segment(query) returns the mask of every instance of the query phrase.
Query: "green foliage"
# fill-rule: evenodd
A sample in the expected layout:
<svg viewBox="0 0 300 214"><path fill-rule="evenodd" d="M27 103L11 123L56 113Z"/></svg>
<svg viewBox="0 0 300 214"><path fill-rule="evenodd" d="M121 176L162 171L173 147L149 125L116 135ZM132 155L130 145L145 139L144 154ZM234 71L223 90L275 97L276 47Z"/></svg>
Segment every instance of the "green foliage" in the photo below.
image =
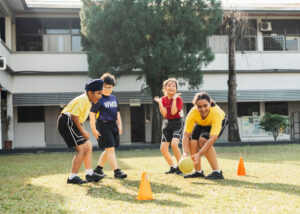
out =
<svg viewBox="0 0 300 214"><path fill-rule="evenodd" d="M205 0L187 0L183 1L175 0L124 0L112 1L83 0L83 6L80 13L83 38L82 44L88 56L89 72L89 76L94 77L98 77L105 72L109 72L118 76L124 74L133 72L138 75L138 78L144 78L153 96L159 95L161 92L162 82L170 76L180 78L189 83L191 87L196 88L202 81L201 66L206 65L214 59L214 55L208 46L206 40L207 36L212 35L221 23L222 19L222 10L219 2L215 0L203 1Z"/></svg>
<svg viewBox="0 0 300 214"><path fill-rule="evenodd" d="M272 132L275 142L280 132L282 132L288 128L289 124L288 118L285 116L276 114L272 114L267 112L263 117L260 122L260 127L266 131Z"/></svg>

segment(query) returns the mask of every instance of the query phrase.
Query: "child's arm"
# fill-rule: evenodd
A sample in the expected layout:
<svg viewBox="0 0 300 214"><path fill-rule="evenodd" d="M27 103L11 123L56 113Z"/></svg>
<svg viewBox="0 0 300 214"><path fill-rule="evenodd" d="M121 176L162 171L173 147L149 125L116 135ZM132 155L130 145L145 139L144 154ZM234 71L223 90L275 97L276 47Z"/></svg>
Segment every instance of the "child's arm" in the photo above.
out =
<svg viewBox="0 0 300 214"><path fill-rule="evenodd" d="M90 117L90 123L91 129L93 133L93 134L97 140L99 137L100 136L101 136L97 129L96 128L96 113L92 112L91 111L89 115Z"/></svg>
<svg viewBox="0 0 300 214"><path fill-rule="evenodd" d="M89 133L85 131L80 122L78 117L71 114L71 118L72 120L75 124L86 141L87 140L90 138L90 134Z"/></svg>
<svg viewBox="0 0 300 214"><path fill-rule="evenodd" d="M164 118L167 114L167 109L163 106L162 101L162 99L156 96L154 99L154 101L155 101L159 104L159 108L162 115Z"/></svg>
<svg viewBox="0 0 300 214"><path fill-rule="evenodd" d="M179 111L177 107L177 98L182 94L180 93L176 94L178 93L176 93L173 98L173 101L171 109L171 114L174 115Z"/></svg>
<svg viewBox="0 0 300 214"><path fill-rule="evenodd" d="M122 133L122 122L120 113L118 110L117 117L117 122L116 120L118 127L120 136Z"/></svg>

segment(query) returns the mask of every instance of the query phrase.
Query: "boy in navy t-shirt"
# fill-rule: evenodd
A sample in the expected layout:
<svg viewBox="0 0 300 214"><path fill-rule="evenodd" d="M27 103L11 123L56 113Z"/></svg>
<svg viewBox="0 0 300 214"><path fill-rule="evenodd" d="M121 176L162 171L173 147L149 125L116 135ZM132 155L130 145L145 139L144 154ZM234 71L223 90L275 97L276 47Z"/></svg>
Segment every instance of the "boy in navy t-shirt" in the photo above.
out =
<svg viewBox="0 0 300 214"><path fill-rule="evenodd" d="M122 124L118 101L116 97L111 94L115 83L115 79L113 75L106 73L100 78L104 81L103 88L102 98L95 104L93 104L90 113L90 123L93 134L98 141L98 146L105 149L101 155L99 159L98 166L94 170L95 173L106 176L103 171L104 164L105 164L107 160L114 171L114 178L125 178L128 176L118 168L115 152L115 148L119 147L120 139L120 135L122 132Z"/></svg>

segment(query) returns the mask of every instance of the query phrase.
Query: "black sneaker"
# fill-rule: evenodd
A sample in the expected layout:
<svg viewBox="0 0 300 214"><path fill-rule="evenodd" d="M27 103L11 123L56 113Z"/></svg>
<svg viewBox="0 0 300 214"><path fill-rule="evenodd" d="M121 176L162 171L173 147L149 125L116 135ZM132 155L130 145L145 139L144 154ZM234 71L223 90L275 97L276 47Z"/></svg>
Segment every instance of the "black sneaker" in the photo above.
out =
<svg viewBox="0 0 300 214"><path fill-rule="evenodd" d="M178 166L177 166L176 170L176 174L181 175L179 174L183 174L182 173Z"/></svg>
<svg viewBox="0 0 300 214"><path fill-rule="evenodd" d="M103 179L105 176L97 174L98 173L94 173L91 175L86 174L86 180L89 182L97 182Z"/></svg>
<svg viewBox="0 0 300 214"><path fill-rule="evenodd" d="M190 174L184 176L184 178L199 178L197 177L201 178L205 178L204 172L203 171L200 173L195 171L194 173Z"/></svg>
<svg viewBox="0 0 300 214"><path fill-rule="evenodd" d="M93 172L103 176L106 177L107 176L103 171L103 170L99 168L95 168L93 171Z"/></svg>
<svg viewBox="0 0 300 214"><path fill-rule="evenodd" d="M114 177L117 178L122 179L127 177L127 174L126 174L119 169L118 169L114 171Z"/></svg>
<svg viewBox="0 0 300 214"><path fill-rule="evenodd" d="M170 170L164 173L167 174L172 174L176 173L177 169L178 168L170 167Z"/></svg>
<svg viewBox="0 0 300 214"><path fill-rule="evenodd" d="M221 170L220 173L215 171L214 171L205 178L207 179L213 179L211 180L218 179L224 179L222 172Z"/></svg>
<svg viewBox="0 0 300 214"><path fill-rule="evenodd" d="M79 176L75 176L74 178L70 179L68 177L67 182L69 184L84 184L88 182L86 180L82 180Z"/></svg>

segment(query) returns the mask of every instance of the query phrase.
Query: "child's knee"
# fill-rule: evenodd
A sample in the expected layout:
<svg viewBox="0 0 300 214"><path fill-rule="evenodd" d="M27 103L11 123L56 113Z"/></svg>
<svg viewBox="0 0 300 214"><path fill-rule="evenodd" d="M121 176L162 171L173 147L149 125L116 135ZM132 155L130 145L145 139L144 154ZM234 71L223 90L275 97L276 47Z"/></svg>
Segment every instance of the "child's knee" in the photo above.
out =
<svg viewBox="0 0 300 214"><path fill-rule="evenodd" d="M167 152L168 152L168 145L166 143L162 143L160 147L161 154L162 152L163 154Z"/></svg>
<svg viewBox="0 0 300 214"><path fill-rule="evenodd" d="M115 148L113 147L108 147L110 148L105 148L105 152L109 154L114 153L115 152Z"/></svg>
<svg viewBox="0 0 300 214"><path fill-rule="evenodd" d="M171 144L171 148L174 149L178 149L179 147L178 146L178 142L172 142Z"/></svg>

